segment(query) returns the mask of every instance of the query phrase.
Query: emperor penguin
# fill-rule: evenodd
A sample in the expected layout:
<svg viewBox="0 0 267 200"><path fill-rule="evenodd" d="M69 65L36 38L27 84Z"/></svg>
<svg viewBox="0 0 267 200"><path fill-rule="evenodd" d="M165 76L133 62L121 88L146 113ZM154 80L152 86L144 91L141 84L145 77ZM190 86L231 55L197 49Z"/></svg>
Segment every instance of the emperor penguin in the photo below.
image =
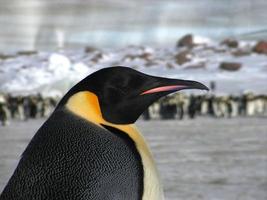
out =
<svg viewBox="0 0 267 200"><path fill-rule="evenodd" d="M90 75L71 88L61 100L49 118L36 133L23 153L16 169L0 196L0 200L162 200L164 196L156 167L148 146L143 137L134 124L137 119L148 106L161 97L173 92L185 89L202 89L207 90L208 88L199 82L150 76L130 68L118 66L119 67L104 68Z"/></svg>

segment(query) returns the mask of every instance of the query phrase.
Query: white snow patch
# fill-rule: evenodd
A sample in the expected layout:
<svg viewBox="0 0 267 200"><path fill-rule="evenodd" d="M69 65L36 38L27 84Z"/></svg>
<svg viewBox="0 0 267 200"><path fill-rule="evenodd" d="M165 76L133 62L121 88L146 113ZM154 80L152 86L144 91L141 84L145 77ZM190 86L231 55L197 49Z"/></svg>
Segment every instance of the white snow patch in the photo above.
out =
<svg viewBox="0 0 267 200"><path fill-rule="evenodd" d="M196 44L210 44L215 43L209 38L208 38L200 36L194 35L193 38L193 43Z"/></svg>

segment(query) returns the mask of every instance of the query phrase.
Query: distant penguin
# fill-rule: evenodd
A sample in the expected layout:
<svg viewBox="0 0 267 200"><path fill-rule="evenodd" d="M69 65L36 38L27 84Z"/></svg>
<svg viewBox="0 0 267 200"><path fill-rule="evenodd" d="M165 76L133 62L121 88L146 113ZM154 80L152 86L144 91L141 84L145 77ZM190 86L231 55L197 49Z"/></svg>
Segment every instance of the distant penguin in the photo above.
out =
<svg viewBox="0 0 267 200"><path fill-rule="evenodd" d="M21 159L13 175L9 181L0 197L1 200L77 200L163 200L163 193L155 164L149 149L143 137L133 124L148 106L161 97L173 92L185 89L208 89L203 84L193 81L163 78L147 75L127 67L112 67L102 69L88 76L76 85L65 95L49 118L37 132L22 155Z"/></svg>

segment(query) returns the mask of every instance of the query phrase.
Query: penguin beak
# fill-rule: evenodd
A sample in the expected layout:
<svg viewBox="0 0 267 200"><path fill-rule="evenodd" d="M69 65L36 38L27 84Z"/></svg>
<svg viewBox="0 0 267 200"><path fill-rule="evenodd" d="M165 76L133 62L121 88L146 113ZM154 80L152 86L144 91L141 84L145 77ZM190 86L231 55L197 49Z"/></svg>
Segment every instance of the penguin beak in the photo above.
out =
<svg viewBox="0 0 267 200"><path fill-rule="evenodd" d="M139 95L152 94L162 92L168 92L170 93L178 91L185 89L192 89L209 90L209 88L203 84L195 81L188 80L170 79L161 79L163 80L159 81L159 86L146 90Z"/></svg>

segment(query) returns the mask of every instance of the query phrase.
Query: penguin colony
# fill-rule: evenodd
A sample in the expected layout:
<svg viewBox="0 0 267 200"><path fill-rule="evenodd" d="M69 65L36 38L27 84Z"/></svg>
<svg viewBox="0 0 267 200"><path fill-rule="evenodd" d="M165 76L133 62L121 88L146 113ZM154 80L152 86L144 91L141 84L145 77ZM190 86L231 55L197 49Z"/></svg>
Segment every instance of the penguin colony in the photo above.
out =
<svg viewBox="0 0 267 200"><path fill-rule="evenodd" d="M184 93L177 93L163 98L149 106L149 107L142 115L143 120L163 119L177 119L181 120L187 117L193 119L199 116L208 116L216 118L246 117L255 116L260 117L267 116L267 95L257 95L250 92L240 95L217 95L210 93L198 95L187 95ZM60 96L50 97L44 97L39 94L35 95L13 96L10 94L0 94L0 127L10 125L14 119L22 121L27 121L28 119L47 118L54 109L60 99Z"/></svg>
<svg viewBox="0 0 267 200"><path fill-rule="evenodd" d="M102 69L88 76L76 85L63 97L50 117L41 127L32 139L24 152L14 173L0 196L0 200L42 200L46 199L67 200L77 199L82 200L162 200L164 197L157 170L151 153L142 135L133 124L143 112L156 100L173 92L185 89L200 89L209 90L203 84L193 81L163 78L147 75L127 67L111 67Z"/></svg>

